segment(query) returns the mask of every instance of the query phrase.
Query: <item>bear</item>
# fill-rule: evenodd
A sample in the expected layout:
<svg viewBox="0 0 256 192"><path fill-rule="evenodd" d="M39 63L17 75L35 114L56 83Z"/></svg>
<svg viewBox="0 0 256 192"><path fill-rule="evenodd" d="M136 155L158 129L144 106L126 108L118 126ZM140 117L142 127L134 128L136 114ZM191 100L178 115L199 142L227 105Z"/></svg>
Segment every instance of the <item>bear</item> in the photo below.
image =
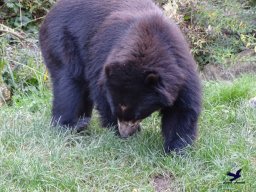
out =
<svg viewBox="0 0 256 192"><path fill-rule="evenodd" d="M86 128L90 120L94 106L99 113L102 126L113 128L123 138L127 138L140 130L140 122L154 112L159 112L161 119L161 128L164 141L164 151L168 153L173 151L180 152L185 147L192 144L197 136L197 125L201 110L201 82L197 71L197 67L186 40L178 26L175 22L165 16L162 10L152 0L60 0L54 5L45 18L40 28L39 39L43 59L50 75L53 89L52 122L54 126L58 124L63 127L68 127L79 132Z"/></svg>

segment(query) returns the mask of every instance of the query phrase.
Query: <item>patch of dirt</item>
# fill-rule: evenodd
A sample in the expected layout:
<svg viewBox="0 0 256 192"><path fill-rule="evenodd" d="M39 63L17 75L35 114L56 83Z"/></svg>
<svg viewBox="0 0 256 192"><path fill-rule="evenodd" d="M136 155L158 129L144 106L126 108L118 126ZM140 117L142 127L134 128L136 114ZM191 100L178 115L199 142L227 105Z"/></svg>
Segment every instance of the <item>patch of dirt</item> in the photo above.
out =
<svg viewBox="0 0 256 192"><path fill-rule="evenodd" d="M152 184L155 190L155 192L174 192L178 191L176 187L175 186L175 179L173 175L172 174L168 174L166 173L164 174L160 174L153 176L151 180L151 184Z"/></svg>
<svg viewBox="0 0 256 192"><path fill-rule="evenodd" d="M256 74L256 54L254 50L245 50L237 55L237 58L235 63L229 65L229 67L225 67L220 65L209 64L205 66L201 74L202 79L207 80L232 80L244 74Z"/></svg>

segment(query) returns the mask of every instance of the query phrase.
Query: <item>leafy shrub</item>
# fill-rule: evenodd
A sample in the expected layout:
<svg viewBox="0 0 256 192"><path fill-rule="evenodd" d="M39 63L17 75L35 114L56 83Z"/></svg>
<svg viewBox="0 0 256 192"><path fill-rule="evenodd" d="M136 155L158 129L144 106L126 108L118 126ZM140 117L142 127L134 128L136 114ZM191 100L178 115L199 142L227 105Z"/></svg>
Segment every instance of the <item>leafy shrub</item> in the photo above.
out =
<svg viewBox="0 0 256 192"><path fill-rule="evenodd" d="M165 10L170 17L176 20L186 35L191 46L192 51L200 67L203 68L207 64L220 64L233 63L229 61L234 60L236 54L246 49L255 49L256 36L255 23L255 18L256 8L247 5L256 0L249 1L247 0L229 0L225 1L219 0L169 0L167 4L164 5Z"/></svg>
<svg viewBox="0 0 256 192"><path fill-rule="evenodd" d="M160 5L163 5L167 3L169 1L167 0L155 0L156 3Z"/></svg>
<svg viewBox="0 0 256 192"><path fill-rule="evenodd" d="M255 4L256 0L228 0L224 1L220 0L155 0L158 4L163 6L167 16L174 19L180 26L191 45L192 52L201 68L210 63L222 65L234 59L236 54L246 49L254 49L256 53L256 41L255 18L256 8L252 6ZM21 42L13 41L9 34L4 36L0 33L0 53L4 57L0 61L1 65L5 65L4 72L4 80L12 87L16 89L19 87L22 91L28 84L38 86L37 77L31 79L31 75L39 75L32 70L38 71L42 70L38 65L38 61L37 56L30 55L31 49L28 45L27 53ZM32 32L38 33L38 25L44 16L56 0L0 0L0 7L1 11L0 18L0 23L3 23L15 29L20 28L24 30L29 34ZM33 44L37 46L37 41Z"/></svg>
<svg viewBox="0 0 256 192"><path fill-rule="evenodd" d="M42 17L44 16L55 1L56 0L25 0L21 1L15 0L0 0L0 6L1 10L0 21L5 24L11 27L18 27L27 30L33 30L41 20Z"/></svg>
<svg viewBox="0 0 256 192"><path fill-rule="evenodd" d="M18 42L13 39L8 39L8 35L5 36L5 38L0 38L0 52L1 56L0 63L1 68L0 73L1 78L4 83L11 89L12 93L17 92L27 92L27 93L36 89L43 89L45 82L44 78L45 68L42 62L40 52L36 41L32 42Z"/></svg>

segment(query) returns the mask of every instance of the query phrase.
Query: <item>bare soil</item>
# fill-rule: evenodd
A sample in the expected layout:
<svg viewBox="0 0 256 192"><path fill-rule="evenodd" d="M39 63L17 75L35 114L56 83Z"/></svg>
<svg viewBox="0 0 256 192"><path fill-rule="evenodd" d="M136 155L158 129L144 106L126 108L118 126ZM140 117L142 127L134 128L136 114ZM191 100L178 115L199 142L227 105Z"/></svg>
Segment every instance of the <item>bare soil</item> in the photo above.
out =
<svg viewBox="0 0 256 192"><path fill-rule="evenodd" d="M232 80L244 74L256 74L256 54L254 50L249 49L242 52L237 55L235 62L231 63L230 61L227 66L214 64L210 64L206 65L201 73L201 75L202 79L207 80Z"/></svg>
<svg viewBox="0 0 256 192"><path fill-rule="evenodd" d="M175 180L174 176L170 175L172 174L164 173L166 174L162 174L156 175L152 177L152 181L151 182L154 187L155 191L156 192L176 192L177 190L177 188L175 186Z"/></svg>

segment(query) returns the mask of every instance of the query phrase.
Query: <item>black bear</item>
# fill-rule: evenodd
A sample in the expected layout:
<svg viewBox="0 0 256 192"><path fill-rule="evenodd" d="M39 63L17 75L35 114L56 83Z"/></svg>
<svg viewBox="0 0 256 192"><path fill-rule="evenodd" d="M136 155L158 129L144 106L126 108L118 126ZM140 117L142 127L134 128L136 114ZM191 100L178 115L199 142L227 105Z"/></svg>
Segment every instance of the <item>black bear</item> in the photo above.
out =
<svg viewBox="0 0 256 192"><path fill-rule="evenodd" d="M107 127L116 127L121 137L128 137L140 129L139 122L155 111L159 111L162 117L162 133L165 141L164 146L165 152L178 151L195 140L197 132L197 124L201 109L201 87L194 60L190 53L187 43L177 25L165 17L161 9L150 0L59 0L47 15L40 29L40 44L45 63L50 73L53 86L53 104L52 115L54 124L58 123L63 126L72 127L79 130L87 125L91 116L94 105L100 114L102 126Z"/></svg>

